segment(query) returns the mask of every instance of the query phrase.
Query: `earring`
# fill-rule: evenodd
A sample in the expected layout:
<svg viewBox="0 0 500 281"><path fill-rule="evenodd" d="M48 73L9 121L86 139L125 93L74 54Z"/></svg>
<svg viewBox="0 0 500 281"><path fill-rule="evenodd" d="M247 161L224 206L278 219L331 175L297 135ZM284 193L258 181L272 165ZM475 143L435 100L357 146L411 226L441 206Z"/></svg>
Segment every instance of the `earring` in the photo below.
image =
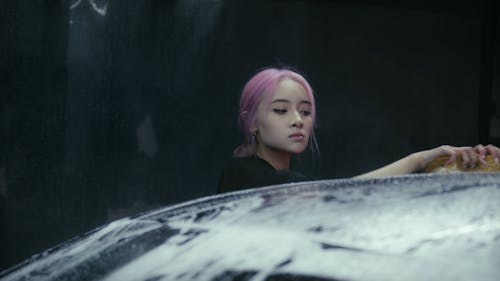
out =
<svg viewBox="0 0 500 281"><path fill-rule="evenodd" d="M257 143L257 130L255 130L252 134L251 143L252 145L256 145Z"/></svg>

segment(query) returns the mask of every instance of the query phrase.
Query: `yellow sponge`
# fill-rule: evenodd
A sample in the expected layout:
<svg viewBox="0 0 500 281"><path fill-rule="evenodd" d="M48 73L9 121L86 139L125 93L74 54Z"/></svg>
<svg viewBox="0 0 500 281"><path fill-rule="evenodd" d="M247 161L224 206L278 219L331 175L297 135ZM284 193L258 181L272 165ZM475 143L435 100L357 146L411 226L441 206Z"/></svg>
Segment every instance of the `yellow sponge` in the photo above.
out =
<svg viewBox="0 0 500 281"><path fill-rule="evenodd" d="M449 160L449 156L441 156L436 158L428 164L426 168L425 167L425 172L431 173L432 172L442 173L451 172L500 172L500 164L497 164L494 159L491 155L486 155L485 160L488 164L487 166L481 163L482 162L477 162L475 167L471 168L466 168L463 166L461 157L457 157L454 162L447 165L444 164Z"/></svg>

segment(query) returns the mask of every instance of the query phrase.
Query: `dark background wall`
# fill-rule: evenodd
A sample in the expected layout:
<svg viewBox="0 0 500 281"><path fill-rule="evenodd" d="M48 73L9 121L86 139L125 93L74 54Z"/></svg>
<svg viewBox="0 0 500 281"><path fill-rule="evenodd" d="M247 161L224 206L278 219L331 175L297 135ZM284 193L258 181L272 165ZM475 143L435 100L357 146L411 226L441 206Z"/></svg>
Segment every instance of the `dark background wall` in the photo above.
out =
<svg viewBox="0 0 500 281"><path fill-rule="evenodd" d="M69 1L18 0L1 2L1 34L0 175L0 270L73 236L120 217L214 193L219 173L241 139L236 125L238 96L245 81L263 66L285 64L304 72L317 94L319 122L316 132L321 151L319 160L307 153L293 160L295 169L323 178L349 177L375 168L413 152L442 144L463 145L500 143L500 80L499 7L496 1L227 1L219 0Z"/></svg>

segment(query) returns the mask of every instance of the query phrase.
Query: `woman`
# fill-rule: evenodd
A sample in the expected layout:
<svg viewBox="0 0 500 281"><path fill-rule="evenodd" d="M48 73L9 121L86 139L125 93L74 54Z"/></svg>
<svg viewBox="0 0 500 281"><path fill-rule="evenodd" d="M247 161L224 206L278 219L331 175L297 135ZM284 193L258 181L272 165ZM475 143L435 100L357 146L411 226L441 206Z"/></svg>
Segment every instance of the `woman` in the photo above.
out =
<svg viewBox="0 0 500 281"><path fill-rule="evenodd" d="M267 68L259 72L248 81L243 90L240 100L239 125L245 135L245 142L234 150L234 158L225 168L219 180L218 193L262 186L309 180L313 179L288 169L292 155L302 153L310 142L313 147L317 146L314 131L316 111L313 92L308 82L300 74L288 69ZM487 165L484 159L485 155L490 154L498 164L500 157L500 149L492 145L471 147L455 147L444 145L436 148L414 153L393 163L373 171L357 176L363 178L406 174L421 170L436 157L445 155L449 157L448 163L454 162L457 157L461 157L464 167L473 167L477 165Z"/></svg>

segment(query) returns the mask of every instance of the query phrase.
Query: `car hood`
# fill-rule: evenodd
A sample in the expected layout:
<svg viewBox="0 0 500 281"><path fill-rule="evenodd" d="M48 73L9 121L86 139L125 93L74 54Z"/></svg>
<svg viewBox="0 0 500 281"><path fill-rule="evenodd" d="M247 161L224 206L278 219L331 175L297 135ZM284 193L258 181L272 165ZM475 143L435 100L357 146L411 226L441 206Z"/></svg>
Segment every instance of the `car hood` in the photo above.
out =
<svg viewBox="0 0 500 281"><path fill-rule="evenodd" d="M500 269L500 173L458 173L454 174L424 174L368 179L345 179L314 181L265 187L207 197L155 210L135 216L118 220L61 244L1 273L1 280L255 280L499 280Z"/></svg>

